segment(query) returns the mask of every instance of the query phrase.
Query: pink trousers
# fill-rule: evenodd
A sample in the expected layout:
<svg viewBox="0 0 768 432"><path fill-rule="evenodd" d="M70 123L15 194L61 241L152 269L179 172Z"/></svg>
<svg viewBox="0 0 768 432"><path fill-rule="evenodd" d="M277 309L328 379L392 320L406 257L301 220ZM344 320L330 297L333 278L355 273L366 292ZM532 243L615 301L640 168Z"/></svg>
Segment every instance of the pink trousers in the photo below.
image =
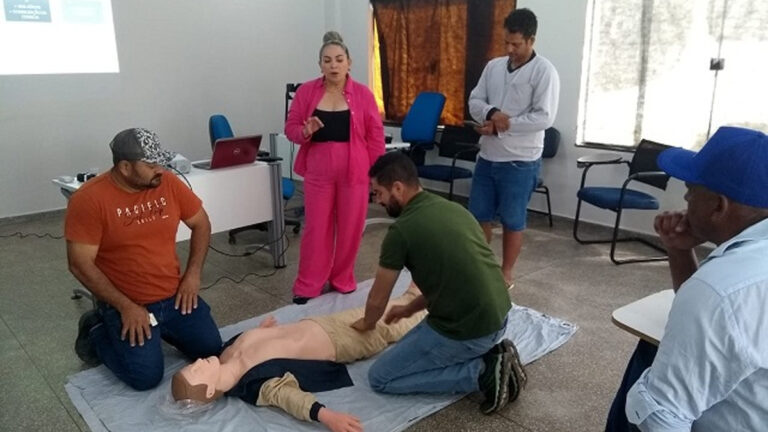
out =
<svg viewBox="0 0 768 432"><path fill-rule="evenodd" d="M348 168L350 163L368 163L367 159L358 161L350 159L349 148L350 144L343 142L314 143L307 154L307 171L304 177L305 228L301 241L298 274L293 287L294 296L311 297L318 297L327 281L333 289L342 292L350 292L356 289L354 270L356 257L362 237L368 206L369 184L368 177L351 179Z"/></svg>

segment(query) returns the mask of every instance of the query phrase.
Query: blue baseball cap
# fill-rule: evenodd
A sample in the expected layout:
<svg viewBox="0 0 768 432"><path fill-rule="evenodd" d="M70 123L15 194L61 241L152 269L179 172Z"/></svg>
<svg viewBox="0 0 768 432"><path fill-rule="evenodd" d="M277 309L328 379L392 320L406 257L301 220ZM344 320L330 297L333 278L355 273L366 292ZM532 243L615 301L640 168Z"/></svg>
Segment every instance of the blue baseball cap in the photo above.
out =
<svg viewBox="0 0 768 432"><path fill-rule="evenodd" d="M663 151L657 159L658 166L669 175L689 183L700 185L741 204L761 208L768 208L768 136L760 131L736 127L721 127L716 132L698 152L678 148L674 148Z"/></svg>

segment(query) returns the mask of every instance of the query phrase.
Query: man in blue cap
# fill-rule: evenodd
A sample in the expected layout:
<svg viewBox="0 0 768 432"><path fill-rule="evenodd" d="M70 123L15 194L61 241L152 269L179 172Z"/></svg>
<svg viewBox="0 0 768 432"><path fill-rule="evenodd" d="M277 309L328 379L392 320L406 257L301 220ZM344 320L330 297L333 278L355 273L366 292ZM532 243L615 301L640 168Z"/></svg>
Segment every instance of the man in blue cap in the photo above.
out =
<svg viewBox="0 0 768 432"><path fill-rule="evenodd" d="M658 165L671 176L686 182L687 211L665 212L656 217L654 227L669 254L669 265L676 294L658 351L641 341L632 358L608 420L606 430L632 430L636 427L642 431L698 431L765 430L768 418L768 316L765 312L768 302L768 137L759 131L733 127L721 127L698 153L678 148L665 151L658 157ZM693 248L707 241L718 246L706 259L698 264ZM622 404L622 392L626 392L626 406ZM627 416L620 420L618 409Z"/></svg>

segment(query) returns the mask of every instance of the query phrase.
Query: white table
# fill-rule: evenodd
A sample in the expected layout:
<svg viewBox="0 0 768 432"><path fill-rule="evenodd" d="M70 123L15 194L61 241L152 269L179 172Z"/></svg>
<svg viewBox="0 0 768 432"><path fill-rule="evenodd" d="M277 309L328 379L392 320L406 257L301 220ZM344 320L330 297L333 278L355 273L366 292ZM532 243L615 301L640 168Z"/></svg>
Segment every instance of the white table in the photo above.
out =
<svg viewBox="0 0 768 432"><path fill-rule="evenodd" d="M669 289L648 296L619 308L612 312L612 322L617 326L642 339L655 345L658 345L664 334L665 327L674 297L674 291Z"/></svg>
<svg viewBox="0 0 768 432"><path fill-rule="evenodd" d="M285 247L284 231L285 231L282 197L282 185L279 162L257 162L250 164L212 170L205 170L192 167L191 172L184 175L196 195L203 201L203 205L210 218L212 234L236 228L264 222L268 222L268 249L272 256L276 268L285 267L284 251ZM53 178L53 183L60 187L66 197L80 187L81 182L75 181L67 183ZM176 241L189 240L190 230L181 222L177 232Z"/></svg>

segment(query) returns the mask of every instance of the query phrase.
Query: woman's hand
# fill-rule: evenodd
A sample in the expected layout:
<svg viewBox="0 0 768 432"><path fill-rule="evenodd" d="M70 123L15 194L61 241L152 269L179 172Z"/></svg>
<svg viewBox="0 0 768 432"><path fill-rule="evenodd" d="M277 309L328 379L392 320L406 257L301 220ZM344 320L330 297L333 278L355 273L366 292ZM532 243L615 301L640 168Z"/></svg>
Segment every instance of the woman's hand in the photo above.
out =
<svg viewBox="0 0 768 432"><path fill-rule="evenodd" d="M318 130L324 126L321 120L316 116L312 116L305 120L303 124L302 133L305 138L308 138Z"/></svg>

